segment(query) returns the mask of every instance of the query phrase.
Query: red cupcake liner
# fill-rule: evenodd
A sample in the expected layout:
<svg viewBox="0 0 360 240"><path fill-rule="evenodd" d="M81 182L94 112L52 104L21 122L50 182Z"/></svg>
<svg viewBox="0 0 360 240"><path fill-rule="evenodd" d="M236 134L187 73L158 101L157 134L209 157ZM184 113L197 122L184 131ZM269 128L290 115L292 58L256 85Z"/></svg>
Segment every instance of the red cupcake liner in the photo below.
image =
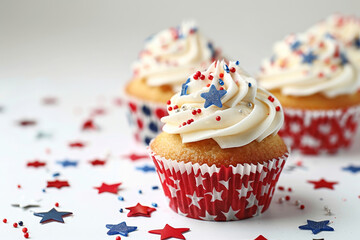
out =
<svg viewBox="0 0 360 240"><path fill-rule="evenodd" d="M360 120L360 106L342 109L332 110L319 110L321 111L293 109L284 108L285 121L283 127L280 129L279 134L284 140L288 146L290 146L292 150L298 150L304 154L310 154L335 153L339 150L348 148L352 143L357 131L358 124Z"/></svg>
<svg viewBox="0 0 360 240"><path fill-rule="evenodd" d="M149 153L155 164L165 195L169 200L170 208L176 212L186 217L204 220L221 221L239 220L252 217L260 214L267 210L270 204L278 179L288 157L288 152L281 157L265 161L261 164L242 164L227 167L223 166L219 168L214 165L210 166L206 164L202 165L169 160L156 154L149 149Z"/></svg>
<svg viewBox="0 0 360 240"><path fill-rule="evenodd" d="M130 127L134 135L135 141L148 145L152 139L156 137L161 131L164 124L160 120L163 116L167 116L168 114L166 107L166 104L155 103L143 100L138 99L133 97L128 96L123 100L126 104L127 108L127 116Z"/></svg>

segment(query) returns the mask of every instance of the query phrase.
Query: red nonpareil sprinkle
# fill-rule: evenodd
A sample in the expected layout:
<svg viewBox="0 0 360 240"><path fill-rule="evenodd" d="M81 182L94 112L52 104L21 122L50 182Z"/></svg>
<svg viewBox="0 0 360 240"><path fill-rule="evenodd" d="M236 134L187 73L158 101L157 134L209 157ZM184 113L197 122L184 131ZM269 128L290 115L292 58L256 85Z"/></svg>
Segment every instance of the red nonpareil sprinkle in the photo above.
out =
<svg viewBox="0 0 360 240"><path fill-rule="evenodd" d="M172 108L175 110L178 109L178 105L176 105Z"/></svg>
<svg viewBox="0 0 360 240"><path fill-rule="evenodd" d="M16 228L17 228L18 224L17 223L13 223L13 227Z"/></svg>
<svg viewBox="0 0 360 240"><path fill-rule="evenodd" d="M236 70L233 66L231 69L230 67L230 72L234 73Z"/></svg>
<svg viewBox="0 0 360 240"><path fill-rule="evenodd" d="M22 230L23 233L26 233L28 230L25 226Z"/></svg>
<svg viewBox="0 0 360 240"><path fill-rule="evenodd" d="M116 240L121 240L121 238L122 237L118 236L117 235Z"/></svg>
<svg viewBox="0 0 360 240"><path fill-rule="evenodd" d="M224 76L223 72L222 74L221 72L219 75L220 78L223 78Z"/></svg>
<svg viewBox="0 0 360 240"><path fill-rule="evenodd" d="M330 58L327 58L324 60L325 64L330 64Z"/></svg>
<svg viewBox="0 0 360 240"><path fill-rule="evenodd" d="M305 205L300 205L300 209L302 210L305 209Z"/></svg>
<svg viewBox="0 0 360 240"><path fill-rule="evenodd" d="M335 53L334 52L334 57L339 57L340 55L340 53L339 46L336 46Z"/></svg>
<svg viewBox="0 0 360 240"><path fill-rule="evenodd" d="M167 105L170 105L171 103L171 101L169 99L167 102Z"/></svg>
<svg viewBox="0 0 360 240"><path fill-rule="evenodd" d="M191 124L192 121L189 119L188 121L187 119L187 124Z"/></svg>
<svg viewBox="0 0 360 240"><path fill-rule="evenodd" d="M201 76L201 72L199 71L198 71L194 74L199 77Z"/></svg>
<svg viewBox="0 0 360 240"><path fill-rule="evenodd" d="M210 84L207 84L207 87L210 87Z"/></svg>
<svg viewBox="0 0 360 240"><path fill-rule="evenodd" d="M55 207L59 207L59 203L57 201L55 204Z"/></svg>
<svg viewBox="0 0 360 240"><path fill-rule="evenodd" d="M191 122L194 122L194 119L190 119Z"/></svg>
<svg viewBox="0 0 360 240"><path fill-rule="evenodd" d="M24 238L29 238L29 233L27 231L24 235Z"/></svg>
<svg viewBox="0 0 360 240"><path fill-rule="evenodd" d="M208 78L209 80L213 80L213 76L211 75L209 75Z"/></svg>
<svg viewBox="0 0 360 240"><path fill-rule="evenodd" d="M322 48L325 46L324 42L320 42L319 47Z"/></svg>
<svg viewBox="0 0 360 240"><path fill-rule="evenodd" d="M290 196L286 195L288 196L285 196L285 200L288 201L290 200Z"/></svg>
<svg viewBox="0 0 360 240"><path fill-rule="evenodd" d="M201 109L197 109L197 113L201 113Z"/></svg>
<svg viewBox="0 0 360 240"><path fill-rule="evenodd" d="M205 75L201 75L200 78L201 80L205 80Z"/></svg>
<svg viewBox="0 0 360 240"><path fill-rule="evenodd" d="M332 65L331 68L332 71L336 71L337 70L337 66L336 65Z"/></svg>
<svg viewBox="0 0 360 240"><path fill-rule="evenodd" d="M269 96L268 99L269 100L272 102L274 102L274 98L271 96Z"/></svg>
<svg viewBox="0 0 360 240"><path fill-rule="evenodd" d="M184 126L188 123L185 122L183 122L182 125Z"/></svg>
<svg viewBox="0 0 360 240"><path fill-rule="evenodd" d="M280 111L280 106L278 106L274 109L276 109L276 111Z"/></svg>
<svg viewBox="0 0 360 240"><path fill-rule="evenodd" d="M196 115L197 113L196 109L195 111L194 109L192 112L193 115Z"/></svg>
<svg viewBox="0 0 360 240"><path fill-rule="evenodd" d="M3 223L7 223L7 219L5 217L3 220Z"/></svg>
<svg viewBox="0 0 360 240"><path fill-rule="evenodd" d="M20 189L21 187L21 185L17 185L17 188Z"/></svg>
<svg viewBox="0 0 360 240"><path fill-rule="evenodd" d="M170 107L172 106L168 107L168 111L172 111L172 107Z"/></svg>
<svg viewBox="0 0 360 240"><path fill-rule="evenodd" d="M325 73L322 72L318 73L318 77L321 78L325 77L324 76L324 74Z"/></svg>
<svg viewBox="0 0 360 240"><path fill-rule="evenodd" d="M193 78L194 80L198 80L199 77L196 75L194 75Z"/></svg>
<svg viewBox="0 0 360 240"><path fill-rule="evenodd" d="M218 115L216 118L216 121L220 121L221 119L220 115L219 117Z"/></svg>
<svg viewBox="0 0 360 240"><path fill-rule="evenodd" d="M224 88L222 87L220 87L219 90L224 90Z"/></svg>
<svg viewBox="0 0 360 240"><path fill-rule="evenodd" d="M283 191L284 191L284 187L283 186L279 186L278 189L278 190Z"/></svg>
<svg viewBox="0 0 360 240"><path fill-rule="evenodd" d="M289 187L288 190L290 192L292 192L292 188Z"/></svg>

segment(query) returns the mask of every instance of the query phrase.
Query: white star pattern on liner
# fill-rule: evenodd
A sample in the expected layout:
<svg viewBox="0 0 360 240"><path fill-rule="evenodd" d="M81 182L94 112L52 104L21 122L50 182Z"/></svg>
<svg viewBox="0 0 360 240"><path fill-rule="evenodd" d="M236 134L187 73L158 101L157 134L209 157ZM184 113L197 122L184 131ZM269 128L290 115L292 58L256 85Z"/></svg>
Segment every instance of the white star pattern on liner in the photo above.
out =
<svg viewBox="0 0 360 240"><path fill-rule="evenodd" d="M173 198L177 197L177 191L179 191L179 189L175 188L168 184L167 185L171 194L172 199Z"/></svg>
<svg viewBox="0 0 360 240"><path fill-rule="evenodd" d="M178 214L186 217L187 215L188 214L183 212L179 209L181 208L178 208L177 211Z"/></svg>
<svg viewBox="0 0 360 240"><path fill-rule="evenodd" d="M267 184L262 186L261 191L261 196L262 196L269 191L269 189L271 185L269 183Z"/></svg>
<svg viewBox="0 0 360 240"><path fill-rule="evenodd" d="M228 211L226 212L222 212L225 216L227 221L228 220L235 220L239 219L235 216L239 211L240 213L240 210L234 211L231 206L230 206Z"/></svg>
<svg viewBox="0 0 360 240"><path fill-rule="evenodd" d="M229 181L230 179L226 181L222 180L218 182L223 185L225 185L223 186L227 189L229 189Z"/></svg>
<svg viewBox="0 0 360 240"><path fill-rule="evenodd" d="M220 191L216 191L215 187L214 187L212 192L206 192L205 195L208 194L212 196L212 198L210 202L214 202L214 201L218 200L222 201L222 196L221 198L223 191L224 190Z"/></svg>
<svg viewBox="0 0 360 240"><path fill-rule="evenodd" d="M200 218L204 220L208 220L212 221L218 216L214 215L210 215L205 209L205 216L203 217L199 216Z"/></svg>
<svg viewBox="0 0 360 240"><path fill-rule="evenodd" d="M264 181L264 179L267 175L269 170L265 172L262 172L260 175L259 181L262 182Z"/></svg>
<svg viewBox="0 0 360 240"><path fill-rule="evenodd" d="M246 197L248 192L254 191L253 190L252 186L251 188L251 183L254 181L250 181L249 180L248 185L247 189L243 183L241 189L237 189L237 190L239 194L239 198L244 197Z"/></svg>
<svg viewBox="0 0 360 240"><path fill-rule="evenodd" d="M158 173L161 183L164 183L165 179L165 175L163 173L159 172Z"/></svg>
<svg viewBox="0 0 360 240"><path fill-rule="evenodd" d="M196 192L194 192L193 195L189 195L187 194L186 196L191 199L191 204L190 202L189 208L192 204L193 205L197 207L200 208L199 202L202 198L203 200L203 197L198 197L196 194Z"/></svg>
<svg viewBox="0 0 360 240"><path fill-rule="evenodd" d="M264 207L264 205L259 205L257 208L257 209L254 215L252 216L257 216L261 214L262 210Z"/></svg>
<svg viewBox="0 0 360 240"><path fill-rule="evenodd" d="M258 201L256 197L252 192L250 196L249 197L249 198L246 199L248 203L246 207L247 208L245 209L250 208L255 205L257 206L258 205Z"/></svg>
<svg viewBox="0 0 360 240"><path fill-rule="evenodd" d="M171 176L168 178L171 179L176 187L177 188L179 188L179 184L180 180L176 180Z"/></svg>
<svg viewBox="0 0 360 240"><path fill-rule="evenodd" d="M207 179L200 176L202 175L199 175L199 176L195 178L196 182L196 187L200 187L198 186L203 185L204 180L205 180Z"/></svg>

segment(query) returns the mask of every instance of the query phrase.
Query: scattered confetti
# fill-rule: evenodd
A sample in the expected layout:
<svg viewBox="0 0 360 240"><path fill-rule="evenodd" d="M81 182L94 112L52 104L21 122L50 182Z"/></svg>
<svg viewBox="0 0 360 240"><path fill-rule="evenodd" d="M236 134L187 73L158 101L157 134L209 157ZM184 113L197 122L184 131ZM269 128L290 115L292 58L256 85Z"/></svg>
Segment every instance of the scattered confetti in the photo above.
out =
<svg viewBox="0 0 360 240"><path fill-rule="evenodd" d="M129 155L125 155L124 157L130 159L132 161L136 161L142 159L148 159L149 157L149 155L143 154L137 154L133 153Z"/></svg>
<svg viewBox="0 0 360 240"><path fill-rule="evenodd" d="M118 189L119 187L122 183L109 184L103 183L102 184L100 187L95 187L93 188L98 189L98 194L100 194L106 192L116 194L118 193L119 189Z"/></svg>
<svg viewBox="0 0 360 240"><path fill-rule="evenodd" d="M263 235L259 235L258 237L253 240L266 240L268 239L263 236Z"/></svg>
<svg viewBox="0 0 360 240"><path fill-rule="evenodd" d="M185 239L185 237L183 235L183 233L188 231L191 229L187 228L174 228L168 224L167 223L163 229L151 230L150 229L149 233L162 235L161 236L161 240L169 239L170 238Z"/></svg>
<svg viewBox="0 0 360 240"><path fill-rule="evenodd" d="M70 144L69 142L69 147L74 148L81 148L85 147L85 143L81 142L71 142Z"/></svg>
<svg viewBox="0 0 360 240"><path fill-rule="evenodd" d="M131 211L127 214L127 217L136 217L138 216L151 217L151 213L155 211L156 211L156 209L151 207L141 205L139 202L136 206L131 207L127 207L126 209Z"/></svg>
<svg viewBox="0 0 360 240"><path fill-rule="evenodd" d="M93 120L91 119L87 120L82 124L82 130L96 130L97 128Z"/></svg>
<svg viewBox="0 0 360 240"><path fill-rule="evenodd" d="M149 165L145 165L141 167L136 167L137 170L140 170L146 173L149 172L156 172L156 171L155 167Z"/></svg>
<svg viewBox="0 0 360 240"><path fill-rule="evenodd" d="M64 223L63 217L69 216L70 215L74 213L70 212L59 212L54 208L53 207L50 211L46 212L44 212L34 213L35 216L42 217L42 218L40 221L40 223L46 223L52 221L54 221Z"/></svg>
<svg viewBox="0 0 360 240"><path fill-rule="evenodd" d="M52 187L60 189L64 187L68 187L70 186L68 182L69 181L64 181L57 180L53 181L48 181L47 184L47 188L54 188Z"/></svg>
<svg viewBox="0 0 360 240"><path fill-rule="evenodd" d="M317 181L313 181L309 180L308 183L314 184L314 189L318 189L323 188L332 189L332 190L334 189L334 185L337 184L338 184L338 182L334 182L326 181L326 180L322 178L323 179L321 179Z"/></svg>
<svg viewBox="0 0 360 240"><path fill-rule="evenodd" d="M68 160L67 159L62 161L57 161L57 164L59 164L63 166L64 167L68 167L73 166L71 167L76 167L78 163L79 162L75 161Z"/></svg>
<svg viewBox="0 0 360 240"><path fill-rule="evenodd" d="M101 165L102 166L106 164L106 160L96 159L93 160L88 162L92 165L95 166L100 166Z"/></svg>
<svg viewBox="0 0 360 240"><path fill-rule="evenodd" d="M27 163L27 167L33 167L35 168L42 167L46 166L46 162L42 162L37 160L30 162Z"/></svg>
<svg viewBox="0 0 360 240"><path fill-rule="evenodd" d="M110 230L106 233L109 235L114 235L119 234L123 236L128 236L128 233L135 231L138 228L135 226L127 226L126 222L122 222L120 223L115 225L111 224L107 224L106 227Z"/></svg>
<svg viewBox="0 0 360 240"><path fill-rule="evenodd" d="M333 227L327 226L329 224L329 220L321 221L318 222L310 220L307 220L307 224L305 225L299 226L299 229L304 230L310 230L314 233L312 234L317 234L321 232L322 231L334 231Z"/></svg>
<svg viewBox="0 0 360 240"><path fill-rule="evenodd" d="M360 166L349 165L348 167L341 168L345 171L348 171L355 174L359 172L360 172Z"/></svg>
<svg viewBox="0 0 360 240"><path fill-rule="evenodd" d="M21 126L27 127L28 126L34 126L36 125L36 121L34 120L22 120L17 123Z"/></svg>

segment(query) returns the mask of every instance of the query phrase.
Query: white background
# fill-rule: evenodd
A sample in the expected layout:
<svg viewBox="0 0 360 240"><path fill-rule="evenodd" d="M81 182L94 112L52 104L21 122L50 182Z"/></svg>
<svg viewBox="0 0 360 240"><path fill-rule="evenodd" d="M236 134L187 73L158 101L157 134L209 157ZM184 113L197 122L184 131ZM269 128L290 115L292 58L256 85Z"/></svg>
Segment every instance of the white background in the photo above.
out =
<svg viewBox="0 0 360 240"><path fill-rule="evenodd" d="M121 157L126 153L146 151L131 142L123 111L113 103L121 88L131 77L130 65L136 58L147 36L164 28L177 25L184 19L196 19L202 32L213 40L216 46L221 46L225 55L238 60L252 73L256 73L261 59L270 54L272 43L288 33L300 31L333 12L356 13L360 7L360 1L220 1L87 1L69 0L57 1L17 0L0 2L0 104L5 109L0 115L0 219L7 217L9 224L0 223L0 239L22 239L21 231L11 227L13 222L23 220L29 229L32 239L116 239L107 235L105 225L125 221L130 225L138 226L139 230L130 234L129 239L160 239L157 235L148 235L147 230L162 228L167 222L174 227L188 227L192 230L184 235L188 239L238 239L251 240L261 234L270 239L278 240L323 238L327 240L358 239L359 230L360 174L353 174L340 170L350 163L359 165L359 136L352 149L340 156L319 158L294 155L286 165L290 166L301 159L306 167L283 173L279 185L293 188L292 194L276 191L273 204L263 216L242 221L224 223L204 222L188 219L177 215L168 208L161 190L152 191L151 186L160 184L154 173L143 174L134 168L151 162L145 161L133 163ZM74 211L74 216L65 218L65 224L51 223L44 225L39 224L40 218L33 216L31 212L14 208L9 205L24 194L42 198L41 207L35 211L49 211L56 201L60 203L59 211ZM135 205L138 201L146 206L154 202L160 205L150 218L127 218L126 213L120 214L118 209ZM109 113L95 119L102 131L92 133L80 132L80 126L94 107L105 107ZM331 220L336 232L323 232L315 236L309 231L298 230L298 226L305 224L307 219L318 220ZM123 182L123 188L118 194L125 197L125 202L118 201L116 195L106 194L98 195L93 188L100 185L103 181L108 183ZM61 172L61 179L69 180L71 187L59 190L50 188L45 195L41 191L56 171ZM318 180L323 177L330 181L339 181L334 190L315 190L306 180ZM47 169L30 169L25 167L26 162L37 158L48 161ZM93 167L86 162L96 157L103 157L110 153L110 162L104 167ZM81 161L77 168L64 169L54 162L68 158ZM37 126L25 129L17 126L16 121L25 118L35 118L38 122ZM73 140L85 140L90 145L82 150L69 149L66 144ZM59 99L59 104L51 107L41 105L41 98L52 95ZM51 139L36 140L35 136L40 130L53 134ZM291 203L277 204L275 200L288 194L292 197ZM291 204L295 200L300 200L307 206L303 212ZM324 205L330 206L334 216L325 216ZM17 184L23 185L21 191L16 188ZM44 153L47 148L52 150L51 154ZM141 187L143 195L136 193Z"/></svg>

